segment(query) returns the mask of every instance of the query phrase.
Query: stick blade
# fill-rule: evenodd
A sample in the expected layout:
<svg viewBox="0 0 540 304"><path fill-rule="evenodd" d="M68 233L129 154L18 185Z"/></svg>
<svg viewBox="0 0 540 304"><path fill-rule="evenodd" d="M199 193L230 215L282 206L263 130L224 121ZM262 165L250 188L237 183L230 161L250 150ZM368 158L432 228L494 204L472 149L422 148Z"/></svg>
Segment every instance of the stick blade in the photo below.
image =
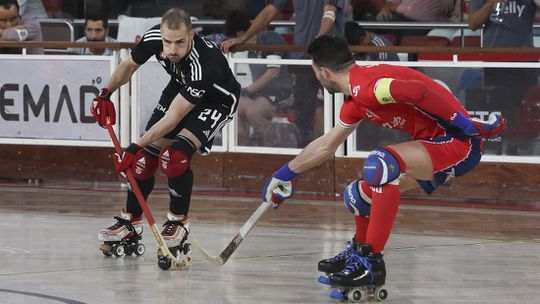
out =
<svg viewBox="0 0 540 304"><path fill-rule="evenodd" d="M213 257L208 254L208 253L200 244L195 238L194 240L193 238L192 243L202 254L205 259L210 263L215 265L220 266L224 265L225 261L222 258L218 257Z"/></svg>

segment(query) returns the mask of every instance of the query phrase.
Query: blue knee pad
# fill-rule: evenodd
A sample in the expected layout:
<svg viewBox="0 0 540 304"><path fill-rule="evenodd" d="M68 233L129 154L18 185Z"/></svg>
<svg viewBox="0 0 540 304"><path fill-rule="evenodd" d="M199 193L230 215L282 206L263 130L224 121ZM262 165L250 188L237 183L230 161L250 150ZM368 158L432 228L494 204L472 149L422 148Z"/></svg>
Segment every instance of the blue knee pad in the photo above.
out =
<svg viewBox="0 0 540 304"><path fill-rule="evenodd" d="M369 154L364 163L363 174L366 181L369 186L379 186L390 183L400 177L401 171L398 159L389 151L382 148L377 148Z"/></svg>
<svg viewBox="0 0 540 304"><path fill-rule="evenodd" d="M343 194L345 206L347 207L350 212L357 216L366 216L370 215L370 211L371 205L370 203L363 199L358 189L358 180L355 180L346 187Z"/></svg>

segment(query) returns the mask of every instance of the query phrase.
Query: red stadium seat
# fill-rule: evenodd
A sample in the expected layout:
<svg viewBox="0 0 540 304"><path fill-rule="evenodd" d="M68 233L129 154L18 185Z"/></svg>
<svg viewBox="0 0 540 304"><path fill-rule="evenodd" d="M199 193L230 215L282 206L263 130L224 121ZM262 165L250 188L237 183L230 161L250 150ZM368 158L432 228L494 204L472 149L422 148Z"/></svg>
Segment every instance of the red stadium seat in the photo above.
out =
<svg viewBox="0 0 540 304"><path fill-rule="evenodd" d="M480 47L481 45L481 40L480 36L464 36L464 47ZM453 38L450 44L451 46L458 47L462 46L462 41L460 36L458 36Z"/></svg>

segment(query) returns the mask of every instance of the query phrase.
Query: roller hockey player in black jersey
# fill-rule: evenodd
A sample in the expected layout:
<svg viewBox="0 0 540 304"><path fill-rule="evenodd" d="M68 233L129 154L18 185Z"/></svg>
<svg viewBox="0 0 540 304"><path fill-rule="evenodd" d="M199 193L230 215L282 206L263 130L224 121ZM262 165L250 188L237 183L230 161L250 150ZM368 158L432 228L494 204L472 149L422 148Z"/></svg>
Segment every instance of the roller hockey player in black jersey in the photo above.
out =
<svg viewBox="0 0 540 304"><path fill-rule="evenodd" d="M174 255L191 255L191 249L187 241L189 233L189 219L188 214L193 183L193 174L190 164L192 157L196 151L204 155L209 154L215 136L233 117L236 111L241 87L234 77L224 56L218 46L193 32L189 13L177 8L172 8L163 15L162 22L147 31L139 42L131 51L131 56L123 61L116 69L107 85L94 100L91 109L93 116L101 127L106 127L107 123L115 124L116 118L115 107L109 98L117 89L129 81L134 72L153 55L171 77L162 94L146 126L144 135L127 147L122 155L115 160L115 166L119 173L131 170L145 198L150 194L154 187L155 180L154 176L158 168L167 176L170 195L170 205L161 234ZM125 244L130 254L140 242L142 211L132 190L128 188L126 208L116 218L118 222L99 232L98 239L104 242L100 249L107 255L122 253L113 249Z"/></svg>

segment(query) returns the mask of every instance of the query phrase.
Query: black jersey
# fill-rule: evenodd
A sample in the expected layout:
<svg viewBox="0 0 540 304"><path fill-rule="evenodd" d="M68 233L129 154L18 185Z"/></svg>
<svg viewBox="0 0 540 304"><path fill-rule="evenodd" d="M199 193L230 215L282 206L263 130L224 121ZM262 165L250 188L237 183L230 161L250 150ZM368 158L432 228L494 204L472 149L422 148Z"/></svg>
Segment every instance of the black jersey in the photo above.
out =
<svg viewBox="0 0 540 304"><path fill-rule="evenodd" d="M132 58L137 64L142 65L153 55L163 67L167 73L182 85L179 92L185 99L194 104L198 105L202 103L221 103L231 109L231 113L235 111L237 106L237 97L240 91L240 85L236 80L231 70L225 57L218 46L214 43L196 34L194 36L192 48L180 62L176 63L171 62L164 54L161 34L160 29L160 25L156 25L146 32L139 43L132 49L131 54Z"/></svg>

